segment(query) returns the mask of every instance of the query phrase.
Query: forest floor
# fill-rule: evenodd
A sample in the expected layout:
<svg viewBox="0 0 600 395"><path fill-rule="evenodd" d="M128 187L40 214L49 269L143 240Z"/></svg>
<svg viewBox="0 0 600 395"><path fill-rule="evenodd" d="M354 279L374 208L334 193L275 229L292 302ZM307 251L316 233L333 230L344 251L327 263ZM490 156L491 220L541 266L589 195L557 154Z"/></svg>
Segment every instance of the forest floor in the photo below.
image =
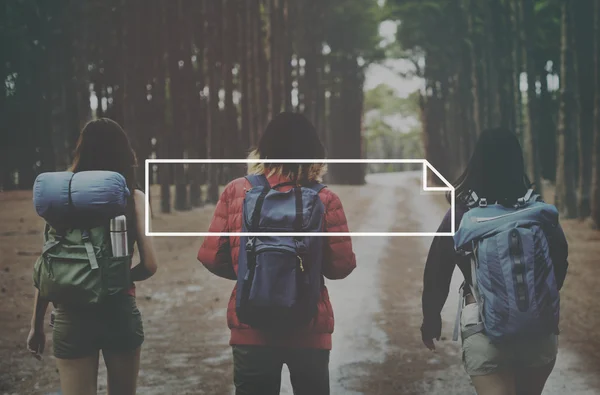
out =
<svg viewBox="0 0 600 395"><path fill-rule="evenodd" d="M424 394L457 395L474 394L461 365L459 344L450 341L461 275L453 278L453 290L444 310L444 337L435 353L428 351L420 342L422 272L431 237L352 237L359 267L346 280L327 282L336 316L336 328L330 366L332 394ZM232 361L224 311L234 282L214 277L195 260L202 239L195 237L162 237L155 240L161 266L157 275L137 288L138 304L144 320L145 332L138 393L143 395L174 394L232 394ZM48 344L44 359L40 362L30 356L24 347L29 325L33 293L31 275L33 262L40 253L42 221L36 216L31 203L31 192L7 192L0 195L0 395L60 394L58 376L52 354L51 329L47 330ZM587 224L576 221L563 221L570 246L570 268L563 292L559 359L544 393L550 395L591 395L600 393L600 264L600 232L590 230ZM366 186L358 187L331 187L342 199L352 231L434 231L447 207L441 195L421 192L416 173L370 175ZM207 229L214 207L207 206L190 212L155 216L153 230L200 231ZM99 394L106 394L105 370L100 364ZM291 394L286 371L281 393Z"/></svg>

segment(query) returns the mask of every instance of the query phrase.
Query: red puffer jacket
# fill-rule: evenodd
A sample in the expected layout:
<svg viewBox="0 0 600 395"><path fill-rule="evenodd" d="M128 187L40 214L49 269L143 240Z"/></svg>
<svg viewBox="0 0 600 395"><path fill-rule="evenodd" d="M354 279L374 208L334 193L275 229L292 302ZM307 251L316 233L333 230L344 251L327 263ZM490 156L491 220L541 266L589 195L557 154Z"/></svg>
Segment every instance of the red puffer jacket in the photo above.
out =
<svg viewBox="0 0 600 395"><path fill-rule="evenodd" d="M261 345L306 348L331 349L331 337L334 327L334 316L327 289L323 286L317 315L309 325L292 332L279 335L266 334L239 322L236 313L236 289L235 286L229 301L227 315L228 325L231 330L230 345ZM198 259L210 271L218 276L233 280L237 278L238 259L240 243L239 237L231 237L207 236L198 252ZM242 232L242 206L246 191L252 187L245 178L240 178L230 183L225 189L216 207L215 213L209 228L209 232ZM322 271L324 276L329 279L342 279L349 275L357 265L349 236L328 237ZM319 195L325 207L325 232L348 232L347 220L340 200L337 195L325 187ZM268 178L272 186L289 180L283 176L275 175ZM290 187L283 187L283 191Z"/></svg>

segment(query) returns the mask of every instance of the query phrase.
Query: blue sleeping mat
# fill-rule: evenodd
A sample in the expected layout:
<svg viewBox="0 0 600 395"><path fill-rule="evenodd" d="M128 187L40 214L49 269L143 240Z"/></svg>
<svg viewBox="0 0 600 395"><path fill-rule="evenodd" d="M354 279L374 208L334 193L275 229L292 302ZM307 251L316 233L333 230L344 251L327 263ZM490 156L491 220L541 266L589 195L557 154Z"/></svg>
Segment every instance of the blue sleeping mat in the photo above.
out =
<svg viewBox="0 0 600 395"><path fill-rule="evenodd" d="M33 199L35 208L38 215L45 219L48 224L56 228L61 227L71 227L84 225L91 226L100 221L106 220L125 213L128 198L130 194L125 178L119 173L107 171L85 171L77 173L65 172L56 172L42 173L36 178L33 189Z"/></svg>

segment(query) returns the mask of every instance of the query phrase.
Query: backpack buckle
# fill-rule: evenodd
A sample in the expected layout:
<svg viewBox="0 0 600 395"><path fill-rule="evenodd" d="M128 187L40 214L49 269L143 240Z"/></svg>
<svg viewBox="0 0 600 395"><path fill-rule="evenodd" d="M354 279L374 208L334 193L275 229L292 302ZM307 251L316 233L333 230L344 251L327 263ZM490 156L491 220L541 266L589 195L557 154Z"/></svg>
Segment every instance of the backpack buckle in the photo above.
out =
<svg viewBox="0 0 600 395"><path fill-rule="evenodd" d="M296 251L299 256L302 255L303 255L306 253L307 249L306 245L303 240L299 238L296 238L294 239L296 247Z"/></svg>
<svg viewBox="0 0 600 395"><path fill-rule="evenodd" d="M246 246L245 246L247 253L252 253L254 249L255 245L255 237L251 237L247 239Z"/></svg>
<svg viewBox="0 0 600 395"><path fill-rule="evenodd" d="M488 206L487 199L485 198L481 198L479 201L479 207L483 208Z"/></svg>
<svg viewBox="0 0 600 395"><path fill-rule="evenodd" d="M471 191L471 192L468 198L467 199L467 207L471 208L475 207L478 203L480 199L479 198L475 191Z"/></svg>

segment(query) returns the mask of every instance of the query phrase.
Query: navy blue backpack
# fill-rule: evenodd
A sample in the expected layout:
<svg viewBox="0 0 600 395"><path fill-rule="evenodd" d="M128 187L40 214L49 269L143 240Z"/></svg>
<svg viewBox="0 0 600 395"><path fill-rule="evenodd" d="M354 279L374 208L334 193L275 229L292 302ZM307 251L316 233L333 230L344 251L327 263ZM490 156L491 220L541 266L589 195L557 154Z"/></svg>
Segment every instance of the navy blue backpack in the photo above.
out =
<svg viewBox="0 0 600 395"><path fill-rule="evenodd" d="M297 237L289 236L241 236L238 266L236 312L240 322L257 329L270 331L293 328L308 324L316 315L322 287L322 267L324 244L324 237L306 236ZM294 183L284 183L271 187L265 175L252 175L246 177L253 187L246 194L243 206L242 232L296 232L323 232L324 206L318 195L325 186L317 183L306 186L299 186ZM277 189L288 184L294 187L288 191L282 192Z"/></svg>

